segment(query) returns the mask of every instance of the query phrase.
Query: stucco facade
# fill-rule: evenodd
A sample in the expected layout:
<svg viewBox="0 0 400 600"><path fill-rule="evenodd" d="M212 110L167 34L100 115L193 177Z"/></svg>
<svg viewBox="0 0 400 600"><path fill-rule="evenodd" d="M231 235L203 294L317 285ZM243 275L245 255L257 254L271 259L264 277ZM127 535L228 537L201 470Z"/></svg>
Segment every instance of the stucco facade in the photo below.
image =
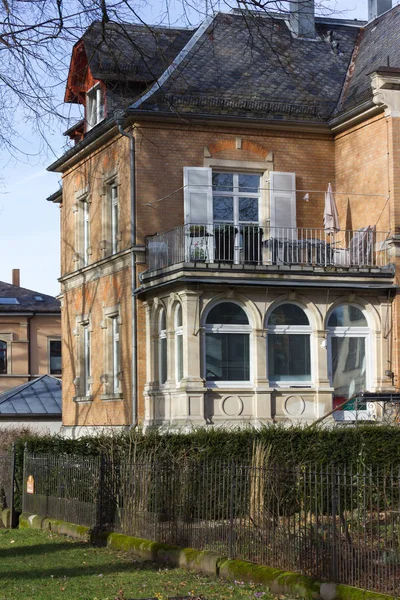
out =
<svg viewBox="0 0 400 600"><path fill-rule="evenodd" d="M45 374L52 374L56 377L61 377L61 312L59 303L55 298L22 288L19 284L19 273L16 269L13 274L15 276L13 284L0 282L0 392L10 389Z"/></svg>

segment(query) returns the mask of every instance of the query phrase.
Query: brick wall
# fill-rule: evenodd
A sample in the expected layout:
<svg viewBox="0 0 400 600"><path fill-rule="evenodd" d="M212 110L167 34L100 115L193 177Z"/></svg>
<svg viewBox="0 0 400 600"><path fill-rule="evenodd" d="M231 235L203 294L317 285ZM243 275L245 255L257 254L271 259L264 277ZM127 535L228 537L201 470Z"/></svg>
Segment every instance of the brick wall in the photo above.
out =
<svg viewBox="0 0 400 600"><path fill-rule="evenodd" d="M335 195L340 217L341 228L356 230L367 225L376 225L378 231L389 231L390 227L388 195L389 187L390 164L388 154L388 125L384 116L378 115L336 136L335 143L336 177L335 191L343 193Z"/></svg>

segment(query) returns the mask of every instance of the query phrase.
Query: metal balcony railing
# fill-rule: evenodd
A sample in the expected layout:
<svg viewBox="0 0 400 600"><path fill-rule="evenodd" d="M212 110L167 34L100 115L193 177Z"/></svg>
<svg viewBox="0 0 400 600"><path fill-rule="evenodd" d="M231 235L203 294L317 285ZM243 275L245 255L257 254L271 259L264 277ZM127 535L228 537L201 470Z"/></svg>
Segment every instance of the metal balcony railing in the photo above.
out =
<svg viewBox="0 0 400 600"><path fill-rule="evenodd" d="M377 232L374 227L368 227L355 231L346 230L330 233L323 229L262 227L254 224L236 226L229 223L216 223L212 224L186 224L169 231L149 237L147 243L149 271L185 262L246 264L251 265L292 265L330 267L328 266L361 268L382 267L388 265L388 244L389 234L385 232Z"/></svg>

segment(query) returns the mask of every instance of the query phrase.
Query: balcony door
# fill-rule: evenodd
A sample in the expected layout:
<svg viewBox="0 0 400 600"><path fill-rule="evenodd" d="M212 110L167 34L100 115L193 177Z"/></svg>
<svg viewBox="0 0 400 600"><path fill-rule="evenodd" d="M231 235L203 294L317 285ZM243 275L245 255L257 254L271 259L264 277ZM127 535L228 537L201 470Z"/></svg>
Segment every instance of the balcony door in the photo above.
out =
<svg viewBox="0 0 400 600"><path fill-rule="evenodd" d="M261 259L261 250L262 234L259 224L261 174L222 172L213 171L212 176L214 238L214 260L224 262L232 262L236 264L247 263L259 263Z"/></svg>

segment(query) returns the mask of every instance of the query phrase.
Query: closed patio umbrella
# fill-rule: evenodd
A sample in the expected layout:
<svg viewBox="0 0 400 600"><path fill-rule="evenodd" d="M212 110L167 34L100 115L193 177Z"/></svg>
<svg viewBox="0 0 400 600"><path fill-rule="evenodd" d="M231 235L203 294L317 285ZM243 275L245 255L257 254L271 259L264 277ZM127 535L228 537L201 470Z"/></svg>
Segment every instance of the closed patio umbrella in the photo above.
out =
<svg viewBox="0 0 400 600"><path fill-rule="evenodd" d="M338 215L336 204L334 196L332 189L331 183L329 183L327 192L325 194L324 224L324 228L326 233L331 234L336 232L340 230Z"/></svg>

